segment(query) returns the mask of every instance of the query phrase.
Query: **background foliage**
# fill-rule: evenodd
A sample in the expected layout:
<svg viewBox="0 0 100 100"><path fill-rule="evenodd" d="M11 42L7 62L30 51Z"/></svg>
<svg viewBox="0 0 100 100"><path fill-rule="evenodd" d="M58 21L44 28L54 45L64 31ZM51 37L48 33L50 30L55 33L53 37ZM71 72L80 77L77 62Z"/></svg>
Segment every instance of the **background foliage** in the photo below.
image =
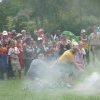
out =
<svg viewBox="0 0 100 100"><path fill-rule="evenodd" d="M55 30L59 29L63 31L63 30L67 30L71 31L75 33L79 33L82 28L88 29L90 27L94 25L100 25L100 12L99 14L100 5L99 7L100 0L62 0L3 0L0 4L0 31L6 30L11 31L9 30L16 29L19 33L21 30L22 29L27 29L27 30L32 32L37 29L41 27L43 27L46 31L51 32L52 32Z"/></svg>

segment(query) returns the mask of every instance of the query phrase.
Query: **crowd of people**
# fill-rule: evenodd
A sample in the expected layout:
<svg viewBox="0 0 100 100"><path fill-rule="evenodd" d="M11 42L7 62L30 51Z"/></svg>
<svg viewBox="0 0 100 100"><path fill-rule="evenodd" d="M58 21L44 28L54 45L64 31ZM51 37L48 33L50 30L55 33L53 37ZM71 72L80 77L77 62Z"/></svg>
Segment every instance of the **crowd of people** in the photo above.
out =
<svg viewBox="0 0 100 100"><path fill-rule="evenodd" d="M78 37L77 35L78 40L75 42L72 41L72 39L73 35L68 36L62 32L59 31L59 29L56 33L50 34L46 34L44 30L45 29L37 29L39 30L35 31L33 35L29 34L26 30L21 30L20 34L15 31L17 30L12 30L11 32L3 31L0 35L0 79L10 79L19 77L17 78L21 79L24 76L26 75L32 61L36 59L37 59L40 54L43 54L45 58L45 61L49 63L49 62L54 61L58 59L58 64L60 64L64 66L66 66L66 62L71 62L74 65L79 69L82 68L82 69L89 64L89 48L90 50L89 39L87 33L85 29L82 29L79 35ZM69 63L67 63L68 66ZM90 36L91 38L91 35Z"/></svg>

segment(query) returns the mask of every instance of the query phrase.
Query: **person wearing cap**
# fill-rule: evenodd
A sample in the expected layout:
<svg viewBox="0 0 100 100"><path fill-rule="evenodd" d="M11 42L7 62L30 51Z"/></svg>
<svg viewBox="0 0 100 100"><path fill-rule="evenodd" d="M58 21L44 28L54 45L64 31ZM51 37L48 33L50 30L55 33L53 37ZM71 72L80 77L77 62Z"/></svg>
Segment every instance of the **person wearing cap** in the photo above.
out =
<svg viewBox="0 0 100 100"><path fill-rule="evenodd" d="M89 42L87 33L85 29L82 29L80 35L81 40L82 44L82 48L84 48L86 53L86 56L85 54L84 59L86 63L86 65L89 64Z"/></svg>
<svg viewBox="0 0 100 100"><path fill-rule="evenodd" d="M2 35L3 37L3 39L7 39L8 37L8 32L7 31L3 31Z"/></svg>
<svg viewBox="0 0 100 100"><path fill-rule="evenodd" d="M3 31L2 35L5 36L9 35L8 34L8 32L7 31Z"/></svg>
<svg viewBox="0 0 100 100"><path fill-rule="evenodd" d="M35 49L34 48L31 42L32 42L31 38L26 38L26 39L23 46L23 57L25 70L25 76L27 72L31 63L34 58Z"/></svg>
<svg viewBox="0 0 100 100"><path fill-rule="evenodd" d="M12 30L11 35L12 38L15 39L17 34L16 30Z"/></svg>
<svg viewBox="0 0 100 100"><path fill-rule="evenodd" d="M31 38L30 32L29 34L26 30L21 30L22 38L23 42L24 41L28 38Z"/></svg>
<svg viewBox="0 0 100 100"><path fill-rule="evenodd" d="M37 38L38 40L42 39L42 41L45 37L44 29L40 28L37 32Z"/></svg>
<svg viewBox="0 0 100 100"><path fill-rule="evenodd" d="M17 72L18 74L19 80L21 77L21 66L19 61L19 57L18 56L20 52L16 45L16 41L15 40L11 40L10 45L10 47L8 51L8 56L11 61L11 64L14 75L15 78L17 78Z"/></svg>
<svg viewBox="0 0 100 100"><path fill-rule="evenodd" d="M97 31L97 30L93 28L92 32L93 30L92 34L91 32L89 36L89 40L91 47L91 51L93 55L93 61L94 63L96 59L100 60L100 41L99 43L100 39L100 33L98 32Z"/></svg>
<svg viewBox="0 0 100 100"><path fill-rule="evenodd" d="M59 57L58 62L62 64L65 64L70 62L74 64L77 69L81 69L80 68L77 63L75 57L76 53L80 51L76 48L71 48L73 49L67 50Z"/></svg>

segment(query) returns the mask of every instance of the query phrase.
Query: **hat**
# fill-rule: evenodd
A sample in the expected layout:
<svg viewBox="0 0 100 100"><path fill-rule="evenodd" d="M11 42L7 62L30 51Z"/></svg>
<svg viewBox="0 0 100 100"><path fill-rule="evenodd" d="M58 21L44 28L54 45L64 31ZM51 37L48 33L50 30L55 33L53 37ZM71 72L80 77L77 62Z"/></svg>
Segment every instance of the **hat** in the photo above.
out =
<svg viewBox="0 0 100 100"><path fill-rule="evenodd" d="M42 28L37 31L39 32L44 32L44 28L43 30Z"/></svg>
<svg viewBox="0 0 100 100"><path fill-rule="evenodd" d="M86 31L87 30L83 29L82 28L81 33L85 33Z"/></svg>
<svg viewBox="0 0 100 100"><path fill-rule="evenodd" d="M23 35L19 33L16 35L17 38Z"/></svg>
<svg viewBox="0 0 100 100"><path fill-rule="evenodd" d="M12 33L16 33L16 30L12 30Z"/></svg>
<svg viewBox="0 0 100 100"><path fill-rule="evenodd" d="M26 30L21 30L21 33L26 33Z"/></svg>
<svg viewBox="0 0 100 100"><path fill-rule="evenodd" d="M8 35L7 31L3 31L2 35Z"/></svg>
<svg viewBox="0 0 100 100"><path fill-rule="evenodd" d="M44 40L40 37L38 37L38 40Z"/></svg>

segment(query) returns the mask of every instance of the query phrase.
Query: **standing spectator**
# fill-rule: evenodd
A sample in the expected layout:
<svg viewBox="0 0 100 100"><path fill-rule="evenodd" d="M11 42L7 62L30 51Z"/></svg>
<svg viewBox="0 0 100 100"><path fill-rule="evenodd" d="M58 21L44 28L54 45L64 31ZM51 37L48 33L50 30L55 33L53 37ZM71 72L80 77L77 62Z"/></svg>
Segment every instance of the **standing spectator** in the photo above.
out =
<svg viewBox="0 0 100 100"><path fill-rule="evenodd" d="M19 60L21 67L22 70L24 66L23 63L23 47L22 34L19 33L16 37L17 42L17 46L20 52L18 56L19 56Z"/></svg>
<svg viewBox="0 0 100 100"><path fill-rule="evenodd" d="M31 35L25 30L21 30L22 38L22 39L24 42L27 38L31 38Z"/></svg>
<svg viewBox="0 0 100 100"><path fill-rule="evenodd" d="M12 39L10 47L8 51L8 56L11 61L11 64L12 68L15 78L17 77L17 73L18 73L18 77L21 78L21 68L18 55L19 55L20 51L19 50L16 46L16 42L13 40Z"/></svg>
<svg viewBox="0 0 100 100"><path fill-rule="evenodd" d="M25 70L25 74L26 74L32 61L34 58L33 59L34 55L34 49L31 43L31 38L26 38L23 48L23 54L24 62Z"/></svg>
<svg viewBox="0 0 100 100"><path fill-rule="evenodd" d="M0 50L0 77L3 79L7 79L7 74L8 70L7 72L8 67L7 56L7 48L5 47L1 47Z"/></svg>
<svg viewBox="0 0 100 100"><path fill-rule="evenodd" d="M86 54L84 57L84 59L87 61L85 61L87 65L89 62L89 42L88 44L89 40L88 42L88 37L87 33L85 29L82 29L81 31L80 38L81 36L82 45L83 43L82 48L86 49L85 50Z"/></svg>
<svg viewBox="0 0 100 100"><path fill-rule="evenodd" d="M100 38L100 32L97 32L97 30L93 28L92 32L93 31L94 32L90 33L89 40L91 46L91 50L93 55L93 61L94 63L96 59L100 60L100 42L99 44Z"/></svg>

